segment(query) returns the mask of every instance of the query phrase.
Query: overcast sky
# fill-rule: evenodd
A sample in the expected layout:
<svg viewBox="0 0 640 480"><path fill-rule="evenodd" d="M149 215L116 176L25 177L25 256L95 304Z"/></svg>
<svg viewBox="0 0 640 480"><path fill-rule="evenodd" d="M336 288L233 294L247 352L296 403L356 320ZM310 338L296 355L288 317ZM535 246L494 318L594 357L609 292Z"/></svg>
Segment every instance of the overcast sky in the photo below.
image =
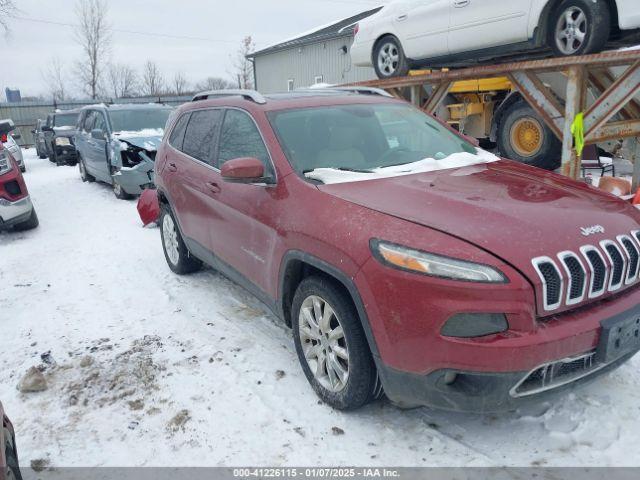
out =
<svg viewBox="0 0 640 480"><path fill-rule="evenodd" d="M114 29L149 33L153 36L114 31L110 57L117 62L129 64L139 70L148 59L157 62L165 78L170 78L181 71L191 82L197 82L209 76L230 77L232 58L245 35L252 35L259 49L270 44L313 28L387 2L382 0L108 0L110 23ZM10 19L11 33L7 36L0 35L0 50L2 54L0 73L0 99L4 100L4 87L20 88L22 95L47 95L48 89L41 73L51 58L57 56L67 66L69 87L75 95L80 95L73 69L74 63L81 58L81 51L75 40L73 27L62 25L76 23L74 7L76 0L13 0L20 10L18 18ZM163 34L189 38L167 38Z"/></svg>

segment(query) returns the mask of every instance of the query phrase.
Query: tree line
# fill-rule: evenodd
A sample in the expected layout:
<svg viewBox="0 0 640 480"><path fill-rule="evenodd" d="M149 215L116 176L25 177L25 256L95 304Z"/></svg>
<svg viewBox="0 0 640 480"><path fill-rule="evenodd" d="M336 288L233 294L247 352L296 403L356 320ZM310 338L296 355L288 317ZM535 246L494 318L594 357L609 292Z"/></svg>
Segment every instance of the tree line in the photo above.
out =
<svg viewBox="0 0 640 480"><path fill-rule="evenodd" d="M139 68L111 60L112 28L108 18L108 6L106 0L77 0L75 10L77 25L74 30L75 39L82 49L82 57L69 66L58 57L53 57L40 73L47 88L49 97L58 102L72 99L72 86L81 89L83 94L93 99L106 97L121 98L145 96L184 95L199 91L235 88L253 88L253 64L245 56L255 50L255 44L250 36L245 37L232 59L233 72L229 72L229 78L214 76L208 77L193 83L180 72L172 76L166 76L156 62L149 59ZM1 5L7 0L0 0Z"/></svg>

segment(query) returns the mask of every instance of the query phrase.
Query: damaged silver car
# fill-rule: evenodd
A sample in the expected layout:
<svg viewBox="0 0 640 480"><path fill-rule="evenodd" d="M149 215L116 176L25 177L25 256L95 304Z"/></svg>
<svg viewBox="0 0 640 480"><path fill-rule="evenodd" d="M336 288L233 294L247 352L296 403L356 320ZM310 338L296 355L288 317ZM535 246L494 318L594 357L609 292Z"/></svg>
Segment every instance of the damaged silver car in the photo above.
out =
<svg viewBox="0 0 640 480"><path fill-rule="evenodd" d="M157 148L161 143L165 125L173 109L165 105L153 104L101 105L83 107L78 122L78 130L75 138L80 174L83 181L88 182L97 180L112 185L115 196L121 199L128 199L146 189L154 187L154 164Z"/></svg>

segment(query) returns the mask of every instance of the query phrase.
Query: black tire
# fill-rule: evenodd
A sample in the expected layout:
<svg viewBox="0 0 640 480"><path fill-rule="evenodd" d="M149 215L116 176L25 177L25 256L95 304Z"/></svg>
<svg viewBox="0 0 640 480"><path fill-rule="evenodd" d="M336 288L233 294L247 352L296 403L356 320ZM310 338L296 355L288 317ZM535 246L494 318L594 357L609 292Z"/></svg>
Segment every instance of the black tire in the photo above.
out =
<svg viewBox="0 0 640 480"><path fill-rule="evenodd" d="M84 161L81 157L79 157L78 162L79 170L81 178L83 182L94 182L95 178L87 172L86 167L86 165Z"/></svg>
<svg viewBox="0 0 640 480"><path fill-rule="evenodd" d="M17 459L15 455L14 451L7 446L6 455L6 463L7 465L5 473L5 478L8 480L22 480L22 478Z"/></svg>
<svg viewBox="0 0 640 480"><path fill-rule="evenodd" d="M334 408L341 410L351 410L359 408L375 399L378 393L377 372L359 316L350 298L346 292L329 278L317 276L312 276L304 279L297 288L292 304L292 322L294 341L299 360L306 377L317 395L326 403ZM346 383L340 391L333 391L322 385L311 370L310 366L305 357L300 330L299 316L303 303L311 296L319 297L332 307L336 315L335 322L339 318L339 325L343 328L345 342L344 347L348 354L348 375ZM305 338L305 344L309 344L310 340ZM324 372L329 373L325 363ZM331 348L327 347L326 351L331 352Z"/></svg>
<svg viewBox="0 0 640 480"><path fill-rule="evenodd" d="M498 148L502 156L515 161L547 170L556 170L561 164L561 142L533 109L523 101L517 101L508 107L503 113L498 128ZM529 121L533 131L539 136L537 140L532 140L536 147L528 149L515 143L514 135L518 137L517 133Z"/></svg>
<svg viewBox="0 0 640 480"><path fill-rule="evenodd" d="M29 218L29 219L23 222L17 224L13 226L14 231L25 231L34 229L39 226L39 220L34 207Z"/></svg>
<svg viewBox="0 0 640 480"><path fill-rule="evenodd" d="M165 205L162 206L159 222L163 252L168 265L173 272L180 275L190 274L202 268L202 262L198 259L191 255L183 240L175 218L169 207ZM165 228L173 228L175 235L177 250L177 261L171 260L171 255L169 254L165 232ZM165 217L169 218L165 223Z"/></svg>
<svg viewBox="0 0 640 480"><path fill-rule="evenodd" d="M47 157L46 153L44 153L39 150L37 150L37 154L40 159L46 159Z"/></svg>
<svg viewBox="0 0 640 480"><path fill-rule="evenodd" d="M113 176L112 177L112 190L116 198L122 200L129 200L133 198L133 195L130 194L125 191L123 187L119 184Z"/></svg>
<svg viewBox="0 0 640 480"><path fill-rule="evenodd" d="M549 23L547 27L547 44L552 50L555 56L571 56L598 53L603 50L609 38L611 31L611 11L605 0L563 0L557 6L549 17ZM585 22L573 27L567 25L564 19L567 13L573 12L573 18L576 19L579 11L583 12L586 18ZM564 28L569 32L581 33L586 36L581 40L575 37L562 39L558 39L558 29Z"/></svg>
<svg viewBox="0 0 640 480"><path fill-rule="evenodd" d="M374 48L372 60L376 74L379 79L384 79L405 76L409 73L409 65L400 41L392 35L388 35L378 40ZM398 57L397 62L391 62L385 67L379 63L379 57L390 50L396 52Z"/></svg>

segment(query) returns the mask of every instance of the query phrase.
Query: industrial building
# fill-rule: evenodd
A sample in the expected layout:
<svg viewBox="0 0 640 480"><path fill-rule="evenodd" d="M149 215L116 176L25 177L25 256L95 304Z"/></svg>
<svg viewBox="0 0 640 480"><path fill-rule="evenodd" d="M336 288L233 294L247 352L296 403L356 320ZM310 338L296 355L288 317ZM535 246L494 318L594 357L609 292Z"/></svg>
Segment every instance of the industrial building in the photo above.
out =
<svg viewBox="0 0 640 480"><path fill-rule="evenodd" d="M365 67L356 67L351 64L350 50L353 40L355 23L379 11L379 7L322 27L255 52L248 56L254 63L255 84L257 89L264 93L284 92L320 83L337 84L367 80L376 78L373 68Z"/></svg>

